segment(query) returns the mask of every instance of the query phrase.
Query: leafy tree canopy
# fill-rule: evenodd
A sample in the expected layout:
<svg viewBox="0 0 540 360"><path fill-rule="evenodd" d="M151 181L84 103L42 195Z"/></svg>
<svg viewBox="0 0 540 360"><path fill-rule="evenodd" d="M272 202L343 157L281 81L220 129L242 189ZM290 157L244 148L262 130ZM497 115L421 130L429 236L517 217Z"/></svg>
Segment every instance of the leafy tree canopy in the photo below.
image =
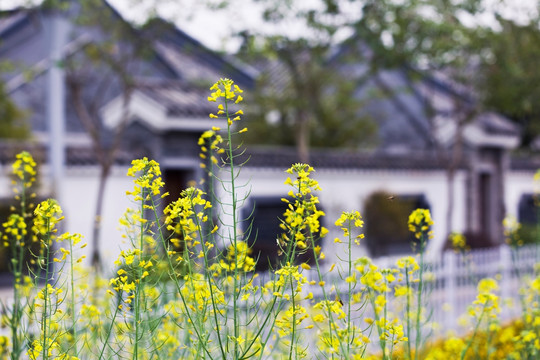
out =
<svg viewBox="0 0 540 360"><path fill-rule="evenodd" d="M30 130L25 120L24 112L18 108L8 96L6 92L4 84L0 81L0 139L14 139L18 140L28 138L30 134Z"/></svg>
<svg viewBox="0 0 540 360"><path fill-rule="evenodd" d="M540 135L540 89L540 72L538 68L538 59L540 55L540 29L537 21L522 25L513 21L505 20L499 17L502 27L501 31L493 32L489 40L491 52L483 61L484 79L482 86L482 92L486 106L504 114L522 126L523 133L522 146L529 146L533 140Z"/></svg>
<svg viewBox="0 0 540 360"><path fill-rule="evenodd" d="M286 0L277 1L259 0L264 7L263 19L271 26L242 32L243 44L240 55L264 69L255 103L256 124L251 125L252 142L296 143L300 155L306 153L309 146L343 146L362 147L374 145L375 120L359 116L366 101L359 100L355 92L367 78L344 70L347 64L364 62L373 73L381 69L401 67L405 64L418 69L437 70L452 68L456 81L467 81L467 85L473 85L469 70L471 62L479 63L480 56L484 54L485 38L491 29L479 25L471 26L464 20L485 11L482 0L453 1L443 0L414 0L410 1L376 0L353 1L345 0L322 0L311 2L312 7L301 7L302 1ZM294 20L307 30L289 35L283 30Z"/></svg>

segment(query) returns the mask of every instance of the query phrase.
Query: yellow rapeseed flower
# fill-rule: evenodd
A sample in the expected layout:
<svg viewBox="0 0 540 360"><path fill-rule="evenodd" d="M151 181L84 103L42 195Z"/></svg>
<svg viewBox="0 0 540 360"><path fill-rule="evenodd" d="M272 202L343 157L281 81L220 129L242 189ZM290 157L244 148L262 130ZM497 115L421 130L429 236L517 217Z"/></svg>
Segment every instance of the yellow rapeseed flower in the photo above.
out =
<svg viewBox="0 0 540 360"><path fill-rule="evenodd" d="M427 235L428 239L432 237L432 233L430 232L430 228L433 224L431 217L430 211L427 209L416 209L410 214L408 222L408 226L410 231L414 233L416 238L419 239L422 237L422 234Z"/></svg>

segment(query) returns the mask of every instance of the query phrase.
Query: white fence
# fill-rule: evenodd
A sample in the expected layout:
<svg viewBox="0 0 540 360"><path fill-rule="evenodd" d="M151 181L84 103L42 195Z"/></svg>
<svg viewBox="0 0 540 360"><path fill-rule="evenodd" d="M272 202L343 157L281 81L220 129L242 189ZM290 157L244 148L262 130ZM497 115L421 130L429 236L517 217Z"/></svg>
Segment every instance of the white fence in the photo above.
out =
<svg viewBox="0 0 540 360"><path fill-rule="evenodd" d="M518 317L521 312L519 290L524 284L524 279L534 274L535 264L540 263L540 247L534 245L515 248L504 245L494 248L475 250L462 254L451 251L445 252L438 260L426 262L425 266L426 302L427 310L430 314L430 323L435 323L441 330L441 336L450 330L459 333L470 331L467 327L460 326L459 321L460 316L464 315L477 296L477 283L484 278L494 278L498 281L501 310L500 319L504 322ZM326 283L334 285L338 293L346 294L348 285L335 270L325 277ZM374 263L381 268L394 267L397 257L375 259ZM317 279L315 271L309 271L304 273L310 281ZM323 298L322 293L317 295L314 290L315 298ZM310 287L311 291L319 287Z"/></svg>
<svg viewBox="0 0 540 360"><path fill-rule="evenodd" d="M518 317L521 312L519 290L524 284L524 279L534 274L534 268L540 259L540 250L536 245L513 248L503 245L496 248L477 250L464 254L457 254L451 251L444 253L441 261L428 264L428 271L432 271L435 277L430 302L433 312L433 320L449 330L458 330L457 320L467 309L476 298L478 281L484 278L495 278L499 284L499 294L501 301L501 309L500 320L505 321Z"/></svg>

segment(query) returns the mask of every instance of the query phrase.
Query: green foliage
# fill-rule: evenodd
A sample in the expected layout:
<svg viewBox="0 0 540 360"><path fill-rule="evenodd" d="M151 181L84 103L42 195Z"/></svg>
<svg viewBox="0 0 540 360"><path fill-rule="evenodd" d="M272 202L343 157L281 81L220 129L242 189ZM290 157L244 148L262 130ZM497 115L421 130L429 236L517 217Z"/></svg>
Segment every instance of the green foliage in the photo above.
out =
<svg viewBox="0 0 540 360"><path fill-rule="evenodd" d="M0 139L23 139L28 138L30 131L28 126L24 119L24 114L13 102L7 95L3 84L0 81Z"/></svg>
<svg viewBox="0 0 540 360"><path fill-rule="evenodd" d="M276 61L266 64L269 71L263 73L258 81L250 113L250 131L247 135L246 142L256 144L268 144L291 145L298 144L300 132L305 131L310 145L314 147L331 147L364 148L374 145L373 137L377 128L374 120L359 113L365 102L356 97L357 83L347 78L333 65L324 63L320 56L309 52L307 44L289 42L276 50ZM302 119L308 124L303 128Z"/></svg>
<svg viewBox="0 0 540 360"><path fill-rule="evenodd" d="M470 27L465 25L461 19L479 14L483 0L460 1L456 2L434 0L428 1L418 1L368 0L362 3L362 16L354 22L353 26L356 34L353 39L364 42L375 54L372 64L376 67L394 67L406 64L427 68L464 67L477 50L475 38L483 30L479 27Z"/></svg>
<svg viewBox="0 0 540 360"><path fill-rule="evenodd" d="M523 145L527 146L536 136L540 135L540 105L537 100L540 96L540 72L538 71L537 60L540 55L540 31L536 22L525 25L520 25L508 20L498 19L502 26L502 31L493 33L489 40L491 44L491 51L483 66L485 70L485 81L483 85L483 90L486 106L506 115L523 127Z"/></svg>
<svg viewBox="0 0 540 360"><path fill-rule="evenodd" d="M540 236L539 235L540 227L536 224L522 224L517 231L515 241L511 245L515 246L519 246L533 244L538 243Z"/></svg>
<svg viewBox="0 0 540 360"><path fill-rule="evenodd" d="M452 68L454 79L470 85L477 81L467 70L470 64L482 51L486 29L468 26L461 20L467 16L476 16L482 9L483 0L472 0L463 2L370 0L354 2L334 0L318 1L317 6L305 7L300 1L285 0L281 1L261 1L264 10L263 19L275 31L242 31L244 42L241 54L255 54L255 63L260 64L259 58L270 59L270 65L264 70L252 114L251 141L287 145L296 144L301 155L310 146L370 147L375 145L376 120L361 115L368 99L359 100L357 91L375 71L409 66L424 69ZM292 23L307 29L300 34L289 35L282 30ZM368 73L358 74L350 68L363 64ZM346 41L342 42L343 33L353 33Z"/></svg>

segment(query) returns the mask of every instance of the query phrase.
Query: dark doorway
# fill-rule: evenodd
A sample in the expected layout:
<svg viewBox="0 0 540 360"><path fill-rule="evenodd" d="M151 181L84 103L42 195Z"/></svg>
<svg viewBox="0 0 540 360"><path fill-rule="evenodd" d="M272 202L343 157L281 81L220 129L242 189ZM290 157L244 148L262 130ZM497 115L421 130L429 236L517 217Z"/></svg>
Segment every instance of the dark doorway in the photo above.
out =
<svg viewBox="0 0 540 360"><path fill-rule="evenodd" d="M242 217L244 220L243 227L248 236L247 242L252 249L251 256L258 260L256 267L256 271L263 271L276 267L281 259L277 239L284 231L280 226L284 213L287 208L287 204L282 201L280 197L257 197L251 199L250 203L242 209ZM298 254L295 260L298 263L314 264L313 252L308 243L308 248ZM314 234L316 240L320 234ZM320 226L324 226L322 218Z"/></svg>
<svg viewBox="0 0 540 360"><path fill-rule="evenodd" d="M181 192L190 186L190 183L194 181L194 174L193 170L189 169L165 169L163 172L163 179L165 183L165 192L168 192L170 195L166 198L167 203L165 206L179 197Z"/></svg>
<svg viewBox="0 0 540 360"><path fill-rule="evenodd" d="M492 176L488 173L481 173L479 179L479 192L478 190L479 198L479 212L478 217L479 215L480 236L485 239L489 243L491 243L491 235L490 231L492 223L492 216L491 216L493 208L492 193L491 191L492 187Z"/></svg>

